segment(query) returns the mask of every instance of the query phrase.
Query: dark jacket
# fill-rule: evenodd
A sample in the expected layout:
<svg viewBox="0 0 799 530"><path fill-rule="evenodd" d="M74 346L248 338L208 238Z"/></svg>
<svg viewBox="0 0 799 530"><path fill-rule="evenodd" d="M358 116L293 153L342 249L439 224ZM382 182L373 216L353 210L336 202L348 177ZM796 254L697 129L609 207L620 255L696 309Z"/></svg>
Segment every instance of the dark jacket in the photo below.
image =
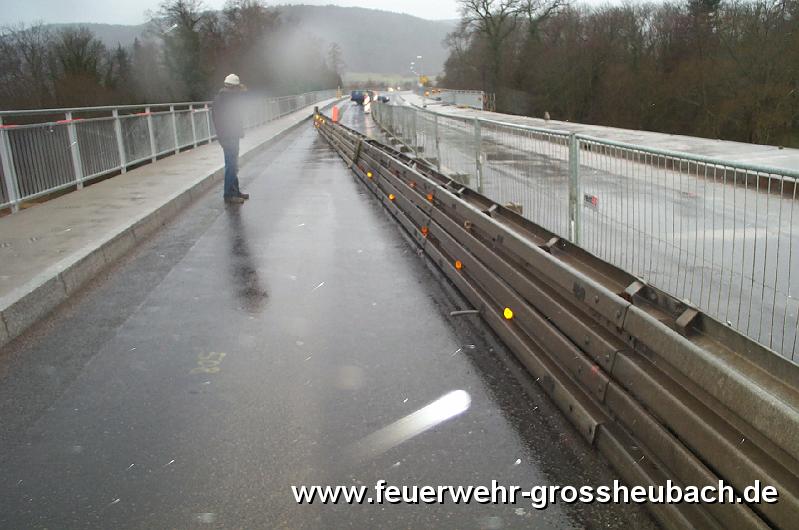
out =
<svg viewBox="0 0 799 530"><path fill-rule="evenodd" d="M218 94L214 100L213 105L212 114L217 136L220 142L236 140L244 137L243 118L243 95L240 91L223 88Z"/></svg>

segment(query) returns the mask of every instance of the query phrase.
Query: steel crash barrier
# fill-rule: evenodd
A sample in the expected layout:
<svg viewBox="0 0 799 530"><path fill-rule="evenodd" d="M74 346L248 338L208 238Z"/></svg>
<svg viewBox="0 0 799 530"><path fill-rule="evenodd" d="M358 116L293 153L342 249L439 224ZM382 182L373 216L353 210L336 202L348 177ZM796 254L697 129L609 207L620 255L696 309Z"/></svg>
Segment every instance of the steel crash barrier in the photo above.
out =
<svg viewBox="0 0 799 530"><path fill-rule="evenodd" d="M525 366L583 437L605 455L624 480L633 485L664 485L668 479L679 485L716 486L721 478L739 492L756 481L775 486L779 492L778 504L648 504L653 514L666 528L795 528L799 511L799 367L690 307L442 173L429 164L316 115L315 126L359 177Z"/></svg>
<svg viewBox="0 0 799 530"><path fill-rule="evenodd" d="M214 140L215 132L211 117L212 101L146 105L33 110L0 112L0 210L7 208L17 212L20 203L71 188L80 188L90 181L119 172L126 172L129 168ZM336 95L335 89L282 97L249 97L246 103L246 128L259 126Z"/></svg>
<svg viewBox="0 0 799 530"><path fill-rule="evenodd" d="M799 360L799 274L795 259L799 254L799 172L788 169L759 166L611 141L584 135L491 120L447 115L417 108L379 104L371 115L395 142L448 175L504 205L511 205L526 218L630 273L645 280L786 357Z"/></svg>

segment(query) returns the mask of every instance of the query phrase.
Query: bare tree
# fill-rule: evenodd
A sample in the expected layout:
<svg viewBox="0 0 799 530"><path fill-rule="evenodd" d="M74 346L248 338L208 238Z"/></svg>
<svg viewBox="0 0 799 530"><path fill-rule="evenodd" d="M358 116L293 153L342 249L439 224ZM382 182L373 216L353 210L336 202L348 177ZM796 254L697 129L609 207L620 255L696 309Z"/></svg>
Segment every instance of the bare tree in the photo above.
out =
<svg viewBox="0 0 799 530"><path fill-rule="evenodd" d="M205 17L205 5L199 0L164 0L152 23L163 42L164 47L163 52L164 62L168 72L173 79L176 90L175 98L182 99L200 100L209 96L209 87L208 62L203 60L202 51L201 23Z"/></svg>
<svg viewBox="0 0 799 530"><path fill-rule="evenodd" d="M343 52L339 44L334 42L329 46L327 54L327 63L330 69L340 76L346 64L343 58Z"/></svg>
<svg viewBox="0 0 799 530"><path fill-rule="evenodd" d="M489 68L491 73L489 81L491 91L496 92L501 74L502 54L504 45L517 27L522 5L522 0L459 0L464 27L470 28L485 39L490 55L489 59L490 63Z"/></svg>

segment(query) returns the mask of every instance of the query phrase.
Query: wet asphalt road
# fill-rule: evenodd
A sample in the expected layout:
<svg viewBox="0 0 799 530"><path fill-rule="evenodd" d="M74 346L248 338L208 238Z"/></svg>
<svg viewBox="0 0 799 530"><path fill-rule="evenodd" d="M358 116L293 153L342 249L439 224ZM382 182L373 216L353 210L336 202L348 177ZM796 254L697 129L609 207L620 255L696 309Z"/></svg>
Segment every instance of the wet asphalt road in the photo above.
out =
<svg viewBox="0 0 799 530"><path fill-rule="evenodd" d="M646 528L654 525L642 508L557 505L538 512L526 505L396 506L297 506L290 485L371 485L382 478L396 485L459 485L500 483L528 487L538 484L610 484L615 477L479 321L448 316L463 305L417 253L378 203L356 182L337 156L308 124L242 167L242 182L253 198L242 207L224 207L215 191L204 198L46 320L0 353L0 528L582 528ZM466 411L404 441L369 449L363 439L454 391L470 396ZM353 108L344 117L352 123L365 119Z"/></svg>

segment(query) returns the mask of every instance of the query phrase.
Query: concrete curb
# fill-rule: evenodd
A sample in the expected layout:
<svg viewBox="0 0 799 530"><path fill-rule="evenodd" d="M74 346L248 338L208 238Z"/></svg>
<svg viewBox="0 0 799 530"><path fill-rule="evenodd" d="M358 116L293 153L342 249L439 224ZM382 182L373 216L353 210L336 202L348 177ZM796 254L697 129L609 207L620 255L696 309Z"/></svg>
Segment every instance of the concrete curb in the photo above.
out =
<svg viewBox="0 0 799 530"><path fill-rule="evenodd" d="M22 334L32 325L48 315L57 307L99 273L119 259L173 218L186 207L200 197L211 187L224 176L224 167L216 170L190 187L177 193L156 209L131 220L130 224L98 245L82 249L66 260L53 265L40 275L0 299L0 348ZM242 164L252 159L264 148L278 141L301 126L307 124L310 118L309 116L288 127L241 154L240 160ZM328 108L337 102L332 102L322 108Z"/></svg>

